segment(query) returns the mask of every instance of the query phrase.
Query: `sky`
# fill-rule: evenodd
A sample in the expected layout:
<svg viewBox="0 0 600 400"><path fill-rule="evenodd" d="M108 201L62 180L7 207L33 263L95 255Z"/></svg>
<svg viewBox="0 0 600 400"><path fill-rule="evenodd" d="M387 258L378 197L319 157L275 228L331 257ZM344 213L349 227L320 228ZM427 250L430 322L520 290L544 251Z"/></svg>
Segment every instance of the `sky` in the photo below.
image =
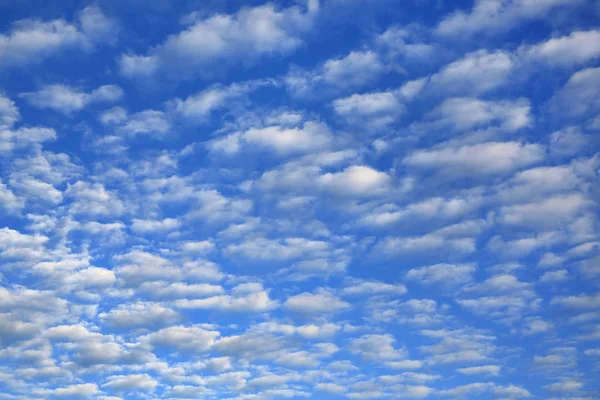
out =
<svg viewBox="0 0 600 400"><path fill-rule="evenodd" d="M220 0L131 0L65 1L0 0L0 399L232 399L510 399L600 400L600 2L593 0L304 0L275 2Z"/></svg>

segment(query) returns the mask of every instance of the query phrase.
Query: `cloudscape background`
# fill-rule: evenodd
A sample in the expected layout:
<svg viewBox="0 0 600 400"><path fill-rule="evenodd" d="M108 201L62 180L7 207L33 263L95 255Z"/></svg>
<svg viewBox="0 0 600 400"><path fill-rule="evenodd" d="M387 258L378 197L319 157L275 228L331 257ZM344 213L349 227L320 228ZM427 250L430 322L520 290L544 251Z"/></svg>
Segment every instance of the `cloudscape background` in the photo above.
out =
<svg viewBox="0 0 600 400"><path fill-rule="evenodd" d="M600 228L598 217L600 194L600 3L589 0L370 0L299 0L294 2L146 0L67 1L15 0L0 2L0 399L558 399L587 400L600 399Z"/></svg>

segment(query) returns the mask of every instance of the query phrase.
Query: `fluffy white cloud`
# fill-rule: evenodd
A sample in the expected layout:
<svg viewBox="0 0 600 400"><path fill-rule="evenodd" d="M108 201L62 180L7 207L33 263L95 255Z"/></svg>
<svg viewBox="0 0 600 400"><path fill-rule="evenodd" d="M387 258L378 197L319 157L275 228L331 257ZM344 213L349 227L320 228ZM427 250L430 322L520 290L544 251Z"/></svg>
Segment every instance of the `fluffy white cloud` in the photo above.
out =
<svg viewBox="0 0 600 400"><path fill-rule="evenodd" d="M62 19L57 19L49 21L43 21L35 19L23 20L16 22L8 34L0 35L0 66L15 66L38 63L63 50L70 49L76 49L85 50L98 43L115 40L116 25L115 21L105 16L103 12L96 6L90 6L78 12L78 18L76 22L70 23Z"/></svg>
<svg viewBox="0 0 600 400"><path fill-rule="evenodd" d="M598 100L600 91L600 84L598 84L600 76L600 68L587 68L579 71L572 75L561 91L556 92L550 102L551 108L555 111L560 111L562 117L578 117L596 113L600 110L600 101Z"/></svg>
<svg viewBox="0 0 600 400"><path fill-rule="evenodd" d="M510 53L502 51L490 52L484 50L480 50L466 55L462 58L447 65L438 72L430 77L426 90L430 91L432 95L438 96L442 93L451 94L482 94L493 90L505 84L515 67L515 57Z"/></svg>
<svg viewBox="0 0 600 400"><path fill-rule="evenodd" d="M98 314L105 324L121 329L128 329L142 327L152 327L176 324L181 318L178 313L170 309L154 303L134 303L132 304L126 304L113 308L109 312Z"/></svg>
<svg viewBox="0 0 600 400"><path fill-rule="evenodd" d="M321 314L340 311L351 308L350 304L341 300L332 293L326 290L322 289L314 293L303 293L290 297L284 302L283 307L291 311L296 313L312 315L313 314Z"/></svg>
<svg viewBox="0 0 600 400"><path fill-rule="evenodd" d="M99 87L88 93L81 90L81 89L59 84L44 85L41 89L35 92L22 93L20 97L24 98L34 106L40 108L50 108L68 114L82 109L91 103L100 102L113 102L119 100L124 94L122 89L115 85L106 85Z"/></svg>
<svg viewBox="0 0 600 400"><path fill-rule="evenodd" d="M243 132L239 132L228 135L221 139L217 139L209 143L209 148L215 152L222 152L226 154L236 154L243 150L259 152L265 149L272 151L276 154L281 155L287 155L297 153L305 153L327 148L332 139L331 133L325 124L308 121L302 127L294 127L272 126L261 128L253 128Z"/></svg>
<svg viewBox="0 0 600 400"><path fill-rule="evenodd" d="M150 344L155 347L163 346L168 347L175 348L180 351L194 352L203 352L212 346L220 335L218 331L206 330L198 327L172 326L170 327L161 329L146 336L145 339Z"/></svg>
<svg viewBox="0 0 600 400"><path fill-rule="evenodd" d="M302 44L300 35L309 28L318 9L317 3L310 2L307 10L296 7L279 10L272 3L252 8L243 8L235 14L217 14L192 21L188 28L167 38L165 42L155 47L146 55L137 55L123 54L119 61L121 73L129 77L149 77L157 73L167 74L172 78L181 78L189 75L198 76L200 71L242 61L255 60L264 57L275 56L292 52Z"/></svg>
<svg viewBox="0 0 600 400"><path fill-rule="evenodd" d="M284 80L287 90L293 95L299 97L314 97L321 91L334 93L345 90L362 87L374 81L385 71L385 67L384 63L376 52L369 50L363 51L352 51L343 57L329 59L312 71L307 71L296 68L292 68L285 77Z"/></svg>
<svg viewBox="0 0 600 400"><path fill-rule="evenodd" d="M559 66L570 66L582 64L600 57L600 30L591 30L589 31L576 31L566 36L549 39L548 41L527 47L522 47L518 50L522 52L525 57L532 60Z"/></svg>
<svg viewBox="0 0 600 400"><path fill-rule="evenodd" d="M367 130L375 130L385 127L399 118L404 113L405 108L399 98L399 96L392 92L373 92L375 93L358 94L354 94L348 97L338 99L333 102L333 107L336 113L340 115L350 123L362 126Z"/></svg>
<svg viewBox="0 0 600 400"><path fill-rule="evenodd" d="M458 285L471 281L476 270L476 266L469 264L462 264L458 265L450 264L438 264L429 266L417 268L409 270L406 275L407 279L418 281L425 284L452 285Z"/></svg>
<svg viewBox="0 0 600 400"><path fill-rule="evenodd" d="M102 385L102 387L114 390L118 392L139 390L144 391L152 391L159 383L147 374L133 374L131 375L116 375L109 377L107 382Z"/></svg>
<svg viewBox="0 0 600 400"><path fill-rule="evenodd" d="M262 284L256 283L247 283L238 285L231 290L231 295L221 295L199 299L190 300L186 299L179 300L175 303L177 307L187 309L212 309L239 312L263 312L268 311L276 307L278 303L270 299L268 292L264 290Z"/></svg>
<svg viewBox="0 0 600 400"><path fill-rule="evenodd" d="M515 142L489 142L479 144L463 146L458 148L444 148L429 150L419 150L404 158L403 163L411 167L433 170L441 170L442 174L454 179L466 176L490 175L509 172L521 167L527 166L541 161L545 155L544 147L536 144L526 144Z"/></svg>
<svg viewBox="0 0 600 400"><path fill-rule="evenodd" d="M552 10L559 7L576 4L580 1L554 0L535 1L519 0L506 2L499 0L476 0L471 12L457 11L445 17L439 24L436 29L436 33L443 36L453 36L458 37L466 35L502 33L507 31L525 21L535 19L542 19Z"/></svg>
<svg viewBox="0 0 600 400"><path fill-rule="evenodd" d="M20 115L19 110L15 103L10 99L4 95L0 93L0 129L10 128L20 119Z"/></svg>

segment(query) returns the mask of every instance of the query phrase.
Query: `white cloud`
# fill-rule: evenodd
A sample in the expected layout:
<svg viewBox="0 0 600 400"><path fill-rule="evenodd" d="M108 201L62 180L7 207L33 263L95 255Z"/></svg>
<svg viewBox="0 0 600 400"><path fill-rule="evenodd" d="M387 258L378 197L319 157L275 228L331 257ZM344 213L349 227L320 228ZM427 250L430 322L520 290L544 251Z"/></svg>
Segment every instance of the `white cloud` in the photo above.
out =
<svg viewBox="0 0 600 400"><path fill-rule="evenodd" d="M406 278L410 280L414 280L424 284L453 285L458 285L469 282L473 279L473 275L477 268L471 264L461 264L457 265L451 264L437 264L433 265L409 270L406 275Z"/></svg>
<svg viewBox="0 0 600 400"><path fill-rule="evenodd" d="M463 374L470 375L480 375L478 374L487 375L491 375L496 376L501 372L501 367L497 365L483 365L481 366L459 368L458 371Z"/></svg>
<svg viewBox="0 0 600 400"><path fill-rule="evenodd" d="M467 54L462 58L447 65L437 73L432 75L426 88L434 95L439 95L440 93L475 94L480 94L491 91L505 84L515 67L515 60L513 55L507 52L499 51L491 53L485 50L481 50L476 52Z"/></svg>
<svg viewBox="0 0 600 400"><path fill-rule="evenodd" d="M563 226L567 223L573 222L575 218L585 212L588 207L592 206L592 202L579 193L574 193L566 195L550 197L538 202L506 206L502 206L499 211L499 221L507 225L534 228L551 229ZM547 217L552 214L551 220Z"/></svg>
<svg viewBox="0 0 600 400"><path fill-rule="evenodd" d="M399 295L406 294L407 290L405 286L401 284L390 284L382 282L370 281L366 281L362 282L358 282L354 285L348 286L342 289L342 294L347 296L362 295Z"/></svg>
<svg viewBox="0 0 600 400"><path fill-rule="evenodd" d="M0 130L0 154L8 154L16 150L27 149L34 149L39 148L42 143L56 139L57 136L55 130L51 128L30 127L24 128L22 127L15 130Z"/></svg>
<svg viewBox="0 0 600 400"><path fill-rule="evenodd" d="M359 338L353 339L348 346L348 349L351 353L356 354L366 360L380 362L401 359L405 357L405 353L402 349L398 349L394 347L396 341L391 334L371 334L367 335L364 335Z"/></svg>
<svg viewBox="0 0 600 400"><path fill-rule="evenodd" d="M583 294L576 296L558 296L553 298L550 305L559 305L563 307L577 309L592 309L597 308L600 304L600 293L588 295Z"/></svg>
<svg viewBox="0 0 600 400"><path fill-rule="evenodd" d="M20 199L0 180L0 209L7 213L17 213L21 210L24 205L24 200Z"/></svg>
<svg viewBox="0 0 600 400"><path fill-rule="evenodd" d="M551 271L545 272L540 278L540 282L545 283L558 283L563 282L569 279L569 275L567 270L561 269L562 270Z"/></svg>
<svg viewBox="0 0 600 400"><path fill-rule="evenodd" d="M232 256L242 256L250 260L267 261L289 260L298 258L304 256L312 256L327 255L330 246L327 242L296 237L280 240L271 240L263 238L247 239L237 244L230 244L225 249L225 254Z"/></svg>
<svg viewBox="0 0 600 400"><path fill-rule="evenodd" d="M600 30L591 30L589 31L576 31L566 36L549 39L548 41L531 46L524 46L519 49L527 59L559 66L565 66L567 67L582 64L600 57Z"/></svg>
<svg viewBox="0 0 600 400"><path fill-rule="evenodd" d="M333 383L320 383L315 386L317 390L335 394L341 394L345 393L348 389L346 387Z"/></svg>
<svg viewBox="0 0 600 400"><path fill-rule="evenodd" d="M309 315L316 314L323 314L340 311L351 308L350 304L337 298L334 294L326 290L321 289L315 293L302 293L288 298L283 305L284 308L296 313Z"/></svg>
<svg viewBox="0 0 600 400"><path fill-rule="evenodd" d="M90 383L86 383L82 384L76 384L58 388L51 391L53 395L60 398L65 397L70 398L74 397L79 398L88 398L92 396L98 394L99 390L96 384Z"/></svg>
<svg viewBox="0 0 600 400"><path fill-rule="evenodd" d="M74 201L70 205L71 212L75 214L93 216L97 215L114 216L120 215L124 210L123 203L117 198L115 193L109 191L100 183L90 183L83 181L79 181L69 186L65 192L66 195Z"/></svg>
<svg viewBox="0 0 600 400"><path fill-rule="evenodd" d="M577 154L591 144L591 136L581 133L578 128L571 127L552 133L550 137L550 150L552 154L560 156L571 156Z"/></svg>
<svg viewBox="0 0 600 400"><path fill-rule="evenodd" d="M243 100L251 92L265 85L271 84L271 81L252 81L244 83L221 86L217 85L210 87L190 96L183 100L178 98L169 103L176 113L187 119L199 122L202 122L209 118L212 112L226 107L231 103L237 100Z"/></svg>
<svg viewBox="0 0 600 400"><path fill-rule="evenodd" d="M346 56L339 59L329 59L323 64L321 77L328 83L337 86L348 87L358 87L374 79L382 72L383 68L378 58L377 54L371 51L366 51L362 52L351 52Z"/></svg>
<svg viewBox="0 0 600 400"><path fill-rule="evenodd" d="M175 324L182 319L180 315L176 312L159 304L153 303L139 303L123 304L112 309L108 312L99 314L99 318L105 323L113 327L120 329L127 329L145 327L155 327Z"/></svg>
<svg viewBox="0 0 600 400"><path fill-rule="evenodd" d="M166 41L155 47L146 55L122 55L119 61L121 73L129 77L149 77L159 73L178 79L200 75L200 71L206 72L206 68L217 68L227 65L290 53L299 47L302 43L300 35L311 26L312 19L319 9L310 1L308 10L304 11L297 7L278 10L271 4L250 8L243 8L235 14L218 14L194 21L187 29L168 37Z"/></svg>
<svg viewBox="0 0 600 400"><path fill-rule="evenodd" d="M328 147L332 140L332 135L328 128L325 124L316 122L308 121L301 127L294 127L272 126L261 128L254 128L241 132L232 133L222 138L211 141L208 145L211 150L215 152L221 152L227 154L236 154L243 150L258 152L266 149L272 151L276 154L281 156L300 153L307 153L313 151L317 151Z"/></svg>
<svg viewBox="0 0 600 400"><path fill-rule="evenodd" d="M147 374L133 374L131 375L117 375L111 376L106 380L108 381L101 386L104 388L111 389L119 392L138 391L136 390L145 391L152 391L159 383Z"/></svg>
<svg viewBox="0 0 600 400"><path fill-rule="evenodd" d="M565 379L565 380L544 386L545 389L554 392L566 393L571 392L575 392L582 388L584 385L580 382L576 380L569 379Z"/></svg>
<svg viewBox="0 0 600 400"><path fill-rule="evenodd" d="M49 21L44 21L31 19L18 21L14 24L11 31L5 35L0 35L0 66L17 66L41 62L55 54L68 49L75 49L86 50L101 42L108 41L115 41L116 23L111 19L105 16L97 6L90 6L80 11L78 15L78 22L70 23L62 19L57 19Z"/></svg>
<svg viewBox="0 0 600 400"><path fill-rule="evenodd" d="M483 176L510 172L518 168L530 165L539 162L544 158L545 152L542 146L535 144L524 144L516 142L489 142L453 148L448 147L430 150L419 150L404 158L403 163L411 167L426 169L440 170L446 176L455 179L465 176Z"/></svg>
<svg viewBox="0 0 600 400"><path fill-rule="evenodd" d="M203 352L212 346L220 334L218 331L212 331L203 329L198 327L171 326L149 334L143 338L153 346L162 346L174 348L180 351L193 352Z"/></svg>
<svg viewBox="0 0 600 400"><path fill-rule="evenodd" d="M385 70L385 65L376 52L369 50L364 51L352 51L343 57L337 58L331 58L327 60L321 65L311 71L307 71L296 68L292 68L284 78L284 80L287 90L293 95L299 97L315 97L319 94L323 94L322 91L334 93L345 90L362 87L375 81Z"/></svg>
<svg viewBox="0 0 600 400"><path fill-rule="evenodd" d="M354 94L348 97L338 99L333 102L334 111L352 124L364 127L365 130L376 130L383 128L397 120L404 112L405 108L397 95L393 92L375 92L363 94ZM369 132L364 133L369 134Z"/></svg>
<svg viewBox="0 0 600 400"><path fill-rule="evenodd" d="M572 75L568 81L562 89L556 92L550 101L550 106L553 111L558 112L560 117L577 117L586 116L592 113L597 113L600 108L600 83L600 68L587 68L579 71Z"/></svg>
<svg viewBox="0 0 600 400"><path fill-rule="evenodd" d="M221 295L192 300L184 299L176 301L176 306L183 309L211 309L238 312L266 312L276 307L277 303L270 298L268 291L264 290L262 284L256 283L246 283L238 285L231 290L231 295Z"/></svg>
<svg viewBox="0 0 600 400"><path fill-rule="evenodd" d="M529 101L523 98L513 101L486 101L470 97L462 97L445 99L434 111L429 114L429 118L436 118L435 124L442 127L450 126L460 131L464 131L484 127L490 125L497 125L502 129L512 132L529 126L532 118L530 114L531 108Z"/></svg>
<svg viewBox="0 0 600 400"><path fill-rule="evenodd" d="M379 171L368 166L360 165L352 165L340 172L332 173L327 173L319 177L317 183L321 185L328 191L335 193L362 197L363 196L369 196L384 193L388 190L391 183L391 178L387 173Z"/></svg>
<svg viewBox="0 0 600 400"><path fill-rule="evenodd" d="M19 110L15 103L11 99L0 93L0 129L6 129L10 128L20 119L20 115Z"/></svg>
<svg viewBox="0 0 600 400"><path fill-rule="evenodd" d="M473 238L447 238L441 235L431 234L414 237L387 237L377 243L374 254L381 254L388 256L403 254L432 254L432 252L439 255L444 254L467 254L475 251L475 242Z"/></svg>
<svg viewBox="0 0 600 400"><path fill-rule="evenodd" d="M113 102L118 100L123 96L123 92L121 88L115 85L106 85L98 88L89 93L82 91L81 89L59 84L44 85L41 89L35 92L23 93L19 96L25 99L34 106L42 109L49 108L67 114L69 114L80 110L92 103L103 102Z"/></svg>
<svg viewBox="0 0 600 400"><path fill-rule="evenodd" d="M551 11L556 8L580 3L580 1L558 0L531 1L523 0L518 0L506 2L499 0L476 0L472 10L467 13L463 11L456 11L443 19L436 28L436 33L443 36L457 37L484 34L488 35L507 32L512 28L529 20L542 19Z"/></svg>
<svg viewBox="0 0 600 400"><path fill-rule="evenodd" d="M118 132L126 136L133 137L140 135L150 135L158 138L162 137L171 130L171 122L165 112L154 110L145 110L127 116L127 117L118 128Z"/></svg>
<svg viewBox="0 0 600 400"><path fill-rule="evenodd" d="M177 219L170 218L166 218L162 220L153 220L133 219L132 222L131 228L135 233L140 234L162 234L179 228L180 224Z"/></svg>

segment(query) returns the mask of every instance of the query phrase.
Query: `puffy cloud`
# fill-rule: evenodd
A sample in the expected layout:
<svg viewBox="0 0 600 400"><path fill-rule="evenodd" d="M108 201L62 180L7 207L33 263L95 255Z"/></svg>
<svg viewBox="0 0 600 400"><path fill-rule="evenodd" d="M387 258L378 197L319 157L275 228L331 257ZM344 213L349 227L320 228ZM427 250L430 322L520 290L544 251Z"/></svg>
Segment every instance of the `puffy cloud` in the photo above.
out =
<svg viewBox="0 0 600 400"><path fill-rule="evenodd" d="M107 190L102 183L91 183L84 181L78 181L68 187L65 192L68 197L72 199L70 206L71 213L89 216L118 216L122 214L124 210L123 203L117 198L115 193Z"/></svg>
<svg viewBox="0 0 600 400"><path fill-rule="evenodd" d="M460 94L482 94L493 90L505 84L509 78L515 67L515 60L513 54L503 51L499 51L491 53L485 50L481 50L476 52L467 54L462 58L447 65L438 72L430 77L426 90L428 90L434 95L438 95L441 93L451 94L455 93Z"/></svg>
<svg viewBox="0 0 600 400"><path fill-rule="evenodd" d="M380 362L400 359L404 358L405 354L403 350L394 348L396 340L389 334L384 334L380 335L374 334L364 335L351 341L347 349L351 352L358 355L366 360Z"/></svg>
<svg viewBox="0 0 600 400"><path fill-rule="evenodd" d="M423 236L411 237L387 237L379 241L374 250L374 254L386 256L393 256L401 254L430 254L435 251L436 255L457 254L466 254L474 252L476 248L475 242L473 238L448 238L441 235L431 234L427 234Z"/></svg>
<svg viewBox="0 0 600 400"><path fill-rule="evenodd" d="M134 137L140 135L149 135L154 137L161 138L171 130L171 122L165 112L154 110L145 110L127 116L124 119L118 118L121 124L118 128L119 133L127 137Z"/></svg>
<svg viewBox="0 0 600 400"><path fill-rule="evenodd" d="M113 327L120 329L128 329L142 327L155 327L175 324L181 319L180 315L176 312L170 309L154 303L133 303L131 304L121 304L120 306L113 308L108 312L99 314L99 316L103 322Z"/></svg>
<svg viewBox="0 0 600 400"><path fill-rule="evenodd" d="M25 99L34 106L42 109L49 108L63 113L68 114L78 111L90 104L101 102L114 102L119 100L124 94L123 90L118 86L114 85L106 85L98 87L89 93L85 92L80 89L60 84L44 85L41 89L35 92L23 93L19 96Z"/></svg>
<svg viewBox="0 0 600 400"><path fill-rule="evenodd" d="M158 74L165 74L173 78L182 78L199 75L200 70L243 62L290 53L303 44L300 35L311 26L312 20L318 9L314 2L310 2L307 10L296 7L279 10L271 4L250 8L243 8L235 14L218 14L205 18L200 18L192 22L188 28L170 36L161 44L155 47L146 55L123 54L119 61L121 73L128 77L148 77Z"/></svg>
<svg viewBox="0 0 600 400"><path fill-rule="evenodd" d="M311 315L342 311L351 308L350 304L338 298L332 293L323 289L313 293L303 293L289 297L284 303L283 307L288 310L297 313Z"/></svg>
<svg viewBox="0 0 600 400"><path fill-rule="evenodd" d="M471 97L459 97L446 99L428 115L428 118L435 119L434 126L442 128L451 127L457 130L462 131L485 127L491 125L496 125L502 129L509 131L514 131L531 125L530 104L527 99L520 99L513 101L486 101Z"/></svg>
<svg viewBox="0 0 600 400"><path fill-rule="evenodd" d="M575 380L564 379L565 380L544 386L544 388L550 391L555 392L567 393L570 392L575 392L584 387L582 383Z"/></svg>
<svg viewBox="0 0 600 400"><path fill-rule="evenodd" d="M142 391L152 391L159 383L147 374L134 374L132 375L115 375L108 378L107 382L102 385L103 388L111 389L120 392L126 391L125 392L141 390Z"/></svg>
<svg viewBox="0 0 600 400"><path fill-rule="evenodd" d="M223 138L212 140L208 145L210 150L216 153L222 153L230 155L236 154L243 150L257 152L267 150L271 151L277 155L282 156L301 153L306 153L327 148L332 140L332 136L328 128L325 124L309 121L300 127L269 126L262 128L254 128L241 132L232 133Z"/></svg>
<svg viewBox="0 0 600 400"><path fill-rule="evenodd" d="M91 383L85 383L83 384L76 384L58 388L51 391L54 397L63 398L65 397L70 398L88 398L98 393L99 392L98 385Z"/></svg>
<svg viewBox="0 0 600 400"><path fill-rule="evenodd" d="M326 254L329 249L329 243L324 241L312 240L296 237L298 238L286 238L282 240L270 240L263 238L249 239L236 244L228 245L225 250L226 254L233 256L242 256L251 260L262 260L266 261L273 260L286 260L298 258L304 255L315 256L322 254Z"/></svg>
<svg viewBox="0 0 600 400"><path fill-rule="evenodd" d="M438 264L434 265L412 269L407 272L406 278L410 280L414 280L424 284L455 285L466 283L472 280L476 269L475 265L469 264L461 264L457 265L453 264Z"/></svg>
<svg viewBox="0 0 600 400"><path fill-rule="evenodd" d="M151 359L150 355L146 351L139 348L125 346L115 341L113 336L90 331L82 325L61 325L50 328L44 332L44 336L55 343L67 343L69 348L72 360L82 367L92 367L100 365L108 365L112 364L125 365L136 364L145 362Z"/></svg>
<svg viewBox="0 0 600 400"><path fill-rule="evenodd" d="M553 0L535 2L524 0L505 2L498 0L476 0L471 12L456 11L445 17L439 24L436 29L437 34L448 37L459 37L465 35L503 33L520 24L529 20L542 19L554 9L579 3L579 1Z"/></svg>
<svg viewBox="0 0 600 400"><path fill-rule="evenodd" d="M48 237L41 235L33 235L23 234L18 231L5 227L0 229L0 257L11 259L24 259L39 260L45 258L45 249L44 245L49 239Z"/></svg>
<svg viewBox="0 0 600 400"><path fill-rule="evenodd" d="M166 218L162 220L145 220L136 218L132 220L131 228L135 233L140 234L163 234L176 229L181 225L177 219L170 218Z"/></svg>
<svg viewBox="0 0 600 400"><path fill-rule="evenodd" d="M331 192L351 195L356 196L369 196L387 191L391 182L391 178L387 173L379 171L368 166L360 165L352 165L340 172L331 173L327 173L319 177L317 182Z"/></svg>
<svg viewBox="0 0 600 400"><path fill-rule="evenodd" d="M458 148L445 148L429 150L419 150L404 158L403 163L408 166L422 169L437 170L443 169L443 174L452 178L467 176L489 175L510 172L518 168L530 165L541 161L545 154L543 147L536 144L524 144L516 142L488 142L479 144L463 146Z"/></svg>
<svg viewBox="0 0 600 400"><path fill-rule="evenodd" d="M176 307L187 309L211 309L228 311L243 312L253 311L254 312L263 312L271 310L277 306L277 302L270 299L268 291L265 291L262 284L254 283L247 283L238 285L231 290L231 295L221 295L192 300L184 299L176 301Z"/></svg>
<svg viewBox="0 0 600 400"><path fill-rule="evenodd" d="M179 351L198 352L202 352L210 348L221 334L217 331L207 330L199 327L171 326L146 335L144 339L150 344L155 347L163 346L177 349Z"/></svg>
<svg viewBox="0 0 600 400"><path fill-rule="evenodd" d="M293 95L299 97L315 97L318 93L329 92L334 93L345 90L362 87L376 80L385 70L385 66L378 53L371 50L366 50L362 51L352 51L343 57L333 58L329 59L313 70L308 71L297 68L291 68L284 80L287 90Z"/></svg>
<svg viewBox="0 0 600 400"><path fill-rule="evenodd" d="M178 98L170 102L170 105L178 115L189 120L203 122L207 120L214 111L224 108L231 102L245 98L251 92L263 86L269 85L272 82L266 81L250 81L250 82L239 84L233 84L225 87L216 85L190 96L183 100Z"/></svg>
<svg viewBox="0 0 600 400"><path fill-rule="evenodd" d="M62 19L58 19L47 21L32 19L17 21L8 34L0 35L0 66L16 66L39 63L55 54L68 49L88 49L97 44L114 41L117 24L114 20L108 17L96 6L90 6L78 12L77 21L70 23Z"/></svg>
<svg viewBox="0 0 600 400"><path fill-rule="evenodd" d="M600 68L588 68L579 71L572 75L562 89L556 92L550 101L550 106L553 111L560 111L559 117L577 117L586 116L600 110L600 104L599 100L600 86L598 83L600 76Z"/></svg>
<svg viewBox="0 0 600 400"><path fill-rule="evenodd" d="M496 376L501 372L501 367L497 365L483 365L481 366L459 368L458 371L463 374L470 375L480 375L478 374L487 375L491 375Z"/></svg>
<svg viewBox="0 0 600 400"><path fill-rule="evenodd" d="M526 47L522 47L518 50L528 59L535 61L547 63L551 65L564 66L568 67L570 66L582 64L600 57L600 30L591 30L589 31L577 31L573 32L567 36L552 38L545 42Z"/></svg>
<svg viewBox="0 0 600 400"><path fill-rule="evenodd" d="M401 284L389 284L381 282L369 281L362 282L358 282L350 286L345 287L342 291L343 295L351 296L358 295L400 295L404 294L408 291L405 286Z"/></svg>
<svg viewBox="0 0 600 400"><path fill-rule="evenodd" d="M92 54L93 47L116 44L119 27L96 6L65 14L65 20L32 20L9 25L0 36L0 68L9 73L0 98L0 372L1 389L11 398L213 398L260 399L316 397L381 398L588 398L593 379L587 368L597 363L600 313L596 282L600 273L597 207L598 156L596 83L597 31L589 26L593 5L585 3L569 19L556 12L564 0L477 1L462 11L465 31L479 35L481 42L448 40L451 34L426 28L422 18L369 34L363 22L377 15L397 19L389 7L354 0L325 2L319 15L317 0L304 1L295 6L268 4L214 10L214 3L173 22L179 9L168 4L122 5L105 9L120 18L127 15L126 49L108 46ZM107 78L116 72L102 61L117 52L116 71L138 79L137 90L128 93L88 75L94 71ZM548 22L557 33L520 40L517 30L507 38L497 33L527 22L523 30ZM513 374L516 365L525 365L544 382L537 387ZM161 27L152 38L136 34L137 27L149 21ZM69 58L70 70L50 59L70 51L89 53ZM441 7L432 18L449 21L460 15ZM41 78L39 85L28 85L23 70ZM44 19L51 6L33 11ZM490 31L479 34L482 22L486 20ZM18 15L17 6L8 6L8 15ZM74 81L70 68L82 74Z"/></svg>
<svg viewBox="0 0 600 400"><path fill-rule="evenodd" d="M580 194L576 193L567 195L551 197L538 202L506 206L501 207L499 211L499 221L505 224L514 226L516 225L528 228L534 228L539 227L543 229L550 229L562 226L567 223L571 222L578 216L585 212L593 203ZM548 215L552 215L552 220L548 219Z"/></svg>
<svg viewBox="0 0 600 400"><path fill-rule="evenodd" d="M588 295L583 294L576 296L558 296L552 299L551 304L576 309L592 309L596 308L600 306L600 293Z"/></svg>
<svg viewBox="0 0 600 400"><path fill-rule="evenodd" d="M20 118L20 113L18 108L15 103L11 99L0 93L0 129L11 128Z"/></svg>
<svg viewBox="0 0 600 400"><path fill-rule="evenodd" d="M333 102L333 107L335 112L344 118L350 123L360 126L364 126L365 130L376 130L383 128L397 120L404 112L405 108L399 96L393 92L374 92L363 94L354 94L348 97L338 99Z"/></svg>

